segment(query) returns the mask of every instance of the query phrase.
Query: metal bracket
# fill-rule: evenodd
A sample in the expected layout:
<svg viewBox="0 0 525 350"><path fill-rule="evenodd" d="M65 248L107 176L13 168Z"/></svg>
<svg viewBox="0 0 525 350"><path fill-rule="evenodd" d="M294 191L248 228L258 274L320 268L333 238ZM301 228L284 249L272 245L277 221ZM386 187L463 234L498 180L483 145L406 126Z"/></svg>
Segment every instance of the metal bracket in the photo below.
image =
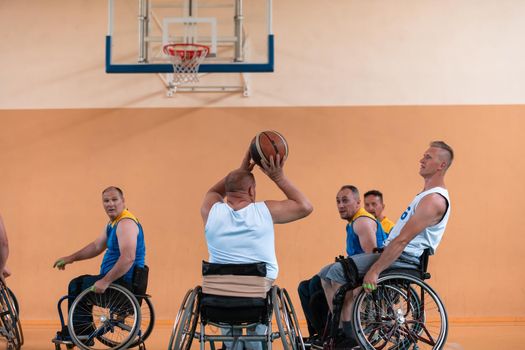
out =
<svg viewBox="0 0 525 350"><path fill-rule="evenodd" d="M182 84L178 85L173 82L172 74L160 74L159 72L158 76L166 88L166 97L173 97L177 92L216 92L220 93L237 92L241 92L244 98L251 96L251 90L249 82L249 75L246 73L239 73L240 77L240 81L239 85L226 85L188 84Z"/></svg>

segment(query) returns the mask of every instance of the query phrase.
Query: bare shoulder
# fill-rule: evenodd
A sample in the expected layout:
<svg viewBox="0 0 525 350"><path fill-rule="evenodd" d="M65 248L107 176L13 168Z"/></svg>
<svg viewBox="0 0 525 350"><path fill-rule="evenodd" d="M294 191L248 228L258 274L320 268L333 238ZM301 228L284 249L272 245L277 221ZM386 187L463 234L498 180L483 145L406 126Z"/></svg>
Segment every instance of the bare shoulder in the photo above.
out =
<svg viewBox="0 0 525 350"><path fill-rule="evenodd" d="M438 193L431 193L422 198L418 206L418 212L439 218L447 212L448 204L447 199L442 195Z"/></svg>
<svg viewBox="0 0 525 350"><path fill-rule="evenodd" d="M442 195L438 193L431 193L422 198L420 205L422 204L434 207L436 209L444 211L447 209L448 203L446 198Z"/></svg>
<svg viewBox="0 0 525 350"><path fill-rule="evenodd" d="M208 192L205 196L203 203L200 210L203 221L205 223L207 222L208 216L210 212L212 207L217 203L222 203L224 202L224 198L220 196L220 194L212 192Z"/></svg>
<svg viewBox="0 0 525 350"><path fill-rule="evenodd" d="M370 232L374 232L377 228L377 223L369 217L363 216L358 218L353 222L353 227L355 232L359 234L359 233Z"/></svg>
<svg viewBox="0 0 525 350"><path fill-rule="evenodd" d="M133 219L129 218L124 218L118 222L117 231L118 232L123 232L138 233L139 229L137 224Z"/></svg>

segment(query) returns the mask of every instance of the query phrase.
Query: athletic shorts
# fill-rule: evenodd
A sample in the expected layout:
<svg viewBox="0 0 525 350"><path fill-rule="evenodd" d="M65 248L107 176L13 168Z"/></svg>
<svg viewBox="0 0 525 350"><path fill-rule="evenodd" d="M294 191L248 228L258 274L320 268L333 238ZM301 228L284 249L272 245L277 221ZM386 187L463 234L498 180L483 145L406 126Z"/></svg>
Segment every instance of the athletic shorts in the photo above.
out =
<svg viewBox="0 0 525 350"><path fill-rule="evenodd" d="M322 268L318 275L322 279L332 281L342 285L348 282L345 276L341 263L335 262ZM358 278L362 279L371 266L379 259L380 255L379 253L361 253L363 254L358 254L351 257L358 269ZM409 262L406 256L403 253L400 258L393 263L389 268L403 268L416 269L419 267L415 263ZM413 256L411 260L414 260Z"/></svg>

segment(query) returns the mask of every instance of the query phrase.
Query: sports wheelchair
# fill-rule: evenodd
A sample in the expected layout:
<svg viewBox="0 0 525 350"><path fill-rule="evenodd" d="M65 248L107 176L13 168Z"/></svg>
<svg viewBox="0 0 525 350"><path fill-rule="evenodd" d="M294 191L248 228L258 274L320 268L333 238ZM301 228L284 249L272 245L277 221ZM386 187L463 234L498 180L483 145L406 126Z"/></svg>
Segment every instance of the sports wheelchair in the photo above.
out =
<svg viewBox="0 0 525 350"><path fill-rule="evenodd" d="M21 325L19 317L19 309L18 302L13 292L0 280L0 335L6 339L7 343L7 350L19 350L24 343L24 339Z"/></svg>
<svg viewBox="0 0 525 350"><path fill-rule="evenodd" d="M448 330L448 321L446 311L442 301L437 294L425 281L432 276L427 271L430 251L426 249L420 259L420 264L415 268L389 268L382 273L378 280L377 289L367 294L362 288L354 299L352 311L352 324L355 337L360 347L367 350L392 349L401 350L424 349L442 349L446 341ZM347 283L338 290L334 297L334 311L323 346L324 350L330 350L335 349L335 339L345 296L357 284L353 283ZM343 264L343 269L347 275L347 280L351 281L349 268L345 261L336 259ZM358 286L363 282L357 280Z"/></svg>
<svg viewBox="0 0 525 350"><path fill-rule="evenodd" d="M264 263L247 264L211 264L203 261L203 287L198 286L187 291L176 317L168 346L168 350L190 350L193 339L199 340L200 350L204 350L207 341L211 350L216 350L218 341L223 343L222 349L237 349L237 346L257 343L264 350L271 350L273 340L280 338L282 342L284 350L304 350L304 345L295 311L287 291L274 285L266 292L264 282L258 284L258 297L248 293L243 296L239 296L247 286L237 279L241 280L245 277L260 277L259 281L263 281L266 274L266 268ZM206 276L218 277L218 285L221 286L221 276L232 277L234 291L224 288L210 289L206 281ZM264 331L253 334L247 331L260 325L266 326ZM272 322L274 313L278 331L272 330ZM216 330L221 328L223 335ZM247 334L242 335L245 329Z"/></svg>
<svg viewBox="0 0 525 350"><path fill-rule="evenodd" d="M55 350L60 350L63 344L68 350L76 346L83 350L100 350L104 349L115 350L137 347L142 350L146 350L145 341L153 330L155 319L154 310L150 295L146 294L148 271L148 266L142 268L135 268L130 289L115 283L111 284L104 293L98 294L88 288L81 292L74 300L68 312L68 322L66 327L62 310L62 301L73 298L67 295L60 298L57 306L62 329L68 328L69 337L65 337L58 333L52 341L55 345Z"/></svg>

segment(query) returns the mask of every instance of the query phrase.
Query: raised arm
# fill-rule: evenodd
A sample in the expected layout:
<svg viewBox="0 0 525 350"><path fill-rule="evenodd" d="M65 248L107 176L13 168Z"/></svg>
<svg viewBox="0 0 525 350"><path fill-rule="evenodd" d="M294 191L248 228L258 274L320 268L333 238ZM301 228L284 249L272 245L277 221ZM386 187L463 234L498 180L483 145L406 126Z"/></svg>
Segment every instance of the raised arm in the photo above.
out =
<svg viewBox="0 0 525 350"><path fill-rule="evenodd" d="M97 256L103 252L106 248L107 238L105 229L102 234L94 241L90 243L78 251L70 255L59 258L56 260L53 266L60 270L64 270L66 265L78 261L89 259Z"/></svg>
<svg viewBox="0 0 525 350"><path fill-rule="evenodd" d="M447 209L447 203L445 198L437 193L433 193L426 196L421 200L414 215L410 218L402 229L399 235L390 242L374 265L369 270L365 276L363 281L363 285L370 284L375 288L379 274L391 265L401 254L409 242L413 239L423 230L427 227L435 225L440 221Z"/></svg>
<svg viewBox="0 0 525 350"><path fill-rule="evenodd" d="M0 278L3 279L4 275L8 276L10 274L6 268L6 264L9 253L9 248L7 235L3 221L2 217L0 215Z"/></svg>
<svg viewBox="0 0 525 350"><path fill-rule="evenodd" d="M226 177L223 178L211 188L208 191L205 195L201 208L201 216L203 220L204 224L206 224L209 213L212 207L216 202L223 202L226 195L225 184ZM255 164L251 160L249 149L245 154L241 164L240 168L251 172Z"/></svg>
<svg viewBox="0 0 525 350"><path fill-rule="evenodd" d="M101 279L94 284L94 291L97 293L103 293L111 283L123 276L128 272L135 262L137 239L139 232L138 225L132 219L123 219L118 224L116 233L120 252L120 255L117 261L111 270Z"/></svg>
<svg viewBox="0 0 525 350"><path fill-rule="evenodd" d="M203 220L204 224L206 224L210 210L215 203L224 201L225 193L225 177L216 184L211 188L208 191L205 195L201 208L201 216Z"/></svg>
<svg viewBox="0 0 525 350"><path fill-rule="evenodd" d="M281 160L279 153L275 159L270 156L270 164L266 163L263 159L262 164L262 170L278 187L285 195L288 199L279 201L275 200L269 200L265 202L272 216L273 222L277 224L285 223L297 220L305 217L313 211L313 207L308 199L284 174L283 170L284 160Z"/></svg>

